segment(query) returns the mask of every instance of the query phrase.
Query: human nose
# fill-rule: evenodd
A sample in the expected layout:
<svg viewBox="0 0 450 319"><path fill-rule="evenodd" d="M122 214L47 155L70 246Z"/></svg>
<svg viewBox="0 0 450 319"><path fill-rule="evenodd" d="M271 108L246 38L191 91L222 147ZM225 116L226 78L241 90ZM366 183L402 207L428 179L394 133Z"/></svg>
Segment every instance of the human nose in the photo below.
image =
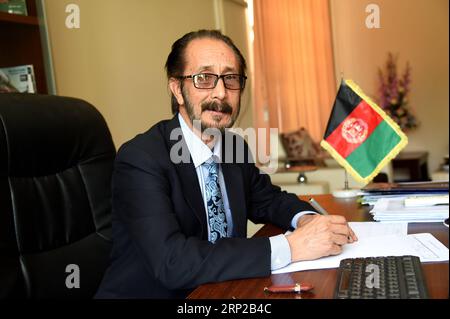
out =
<svg viewBox="0 0 450 319"><path fill-rule="evenodd" d="M222 100L225 98L226 94L226 90L223 77L219 77L221 78L218 78L216 85L212 91L212 98L216 98L220 100Z"/></svg>

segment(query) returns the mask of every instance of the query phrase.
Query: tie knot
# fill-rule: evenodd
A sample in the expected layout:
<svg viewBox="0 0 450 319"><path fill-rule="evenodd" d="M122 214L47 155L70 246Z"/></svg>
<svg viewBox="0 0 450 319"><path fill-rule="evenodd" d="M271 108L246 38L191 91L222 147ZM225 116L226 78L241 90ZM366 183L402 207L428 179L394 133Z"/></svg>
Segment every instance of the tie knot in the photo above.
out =
<svg viewBox="0 0 450 319"><path fill-rule="evenodd" d="M214 174L217 173L218 164L214 161L212 157L210 158L201 165L204 165L206 167L209 172Z"/></svg>

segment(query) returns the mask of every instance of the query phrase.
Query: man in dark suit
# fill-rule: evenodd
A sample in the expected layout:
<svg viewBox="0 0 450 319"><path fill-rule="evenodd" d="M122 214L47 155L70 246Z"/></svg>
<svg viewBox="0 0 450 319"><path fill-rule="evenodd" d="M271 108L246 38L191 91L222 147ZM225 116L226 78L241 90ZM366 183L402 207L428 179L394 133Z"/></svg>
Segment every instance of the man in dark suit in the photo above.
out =
<svg viewBox="0 0 450 319"><path fill-rule="evenodd" d="M113 241L112 262L105 275L96 297L101 298L183 298L193 289L201 284L241 278L268 276L272 270L282 267L293 261L313 259L341 252L342 245L357 239L342 216L321 216L307 203L271 184L269 176L260 172L252 162L247 146L240 137L227 131L234 123L239 113L241 93L245 85L245 59L231 40L217 31L201 30L187 34L174 43L166 64L169 86L172 93L172 110L175 115L172 119L160 122L144 133L124 144L118 152L113 179ZM246 238L247 218L257 223L272 223L284 229L295 229L289 236L281 235L268 238ZM244 161L237 159L244 153Z"/></svg>

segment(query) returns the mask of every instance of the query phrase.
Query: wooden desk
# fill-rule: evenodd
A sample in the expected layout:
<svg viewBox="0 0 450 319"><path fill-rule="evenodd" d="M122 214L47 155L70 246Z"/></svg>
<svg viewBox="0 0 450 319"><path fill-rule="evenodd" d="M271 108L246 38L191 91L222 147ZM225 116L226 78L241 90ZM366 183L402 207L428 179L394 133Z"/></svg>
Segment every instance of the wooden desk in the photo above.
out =
<svg viewBox="0 0 450 319"><path fill-rule="evenodd" d="M212 298L219 299L228 299L235 298L239 299L298 298L333 298L334 290L337 278L337 269L324 269L272 275L268 277L227 281L220 283L202 285L192 292L188 297L190 299L195 299L199 298L204 299ZM335 199L330 195L318 195L314 197L326 210L334 214L344 215L350 221L367 221L372 220L368 207L361 207L353 200L341 200ZM446 261L445 263L430 263L422 264L423 269L430 298L449 298L449 265ZM268 294L264 293L263 288L272 284L291 284L294 282L305 282L312 283L315 287L313 292L298 294L291 293L285 294ZM448 247L448 228L441 223L417 223L408 225L408 233L413 233L430 232L439 240ZM281 233L281 229L271 225L267 225L255 234L256 237L261 236L271 236ZM307 197L300 197L307 200Z"/></svg>

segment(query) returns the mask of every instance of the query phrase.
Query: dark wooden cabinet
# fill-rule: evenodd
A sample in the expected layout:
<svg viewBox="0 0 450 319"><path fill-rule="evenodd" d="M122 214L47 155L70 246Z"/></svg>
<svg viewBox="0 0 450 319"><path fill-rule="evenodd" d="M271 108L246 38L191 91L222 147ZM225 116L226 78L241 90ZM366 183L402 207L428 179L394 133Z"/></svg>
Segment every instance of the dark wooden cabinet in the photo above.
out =
<svg viewBox="0 0 450 319"><path fill-rule="evenodd" d="M19 15L0 12L0 67L8 67L31 64L33 64L37 89L37 93L47 94L48 92L46 77L45 63L40 31L41 23L38 18L36 4L34 0L27 0L27 6L28 16Z"/></svg>
<svg viewBox="0 0 450 319"><path fill-rule="evenodd" d="M403 151L397 155L397 157L392 160L392 165L394 172L394 182L410 182L425 181L429 181L428 168L428 152L424 151ZM409 175L406 179L396 177L398 172L405 172Z"/></svg>

